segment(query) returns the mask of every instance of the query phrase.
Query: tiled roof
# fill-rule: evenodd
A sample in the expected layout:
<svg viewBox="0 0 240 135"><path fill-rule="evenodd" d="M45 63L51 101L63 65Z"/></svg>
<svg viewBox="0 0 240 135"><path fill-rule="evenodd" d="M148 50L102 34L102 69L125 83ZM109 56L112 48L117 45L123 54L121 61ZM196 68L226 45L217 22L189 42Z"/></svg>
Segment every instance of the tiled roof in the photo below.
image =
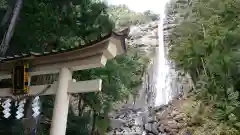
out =
<svg viewBox="0 0 240 135"><path fill-rule="evenodd" d="M97 43L107 39L111 37L120 38L120 39L122 42L122 47L126 50L125 38L127 37L129 32L129 28L126 28L119 32L114 32L110 33L105 36L104 36L97 40L91 42L84 45L76 46L71 46L70 48L66 49L67 48L54 49L48 52L39 53L35 52L24 53L18 54L14 54L10 56L0 57L0 63L3 63L8 61L21 59L31 57L39 57L48 55L52 55L56 54L63 53L76 50L79 49L83 49L83 48L91 46L96 44Z"/></svg>

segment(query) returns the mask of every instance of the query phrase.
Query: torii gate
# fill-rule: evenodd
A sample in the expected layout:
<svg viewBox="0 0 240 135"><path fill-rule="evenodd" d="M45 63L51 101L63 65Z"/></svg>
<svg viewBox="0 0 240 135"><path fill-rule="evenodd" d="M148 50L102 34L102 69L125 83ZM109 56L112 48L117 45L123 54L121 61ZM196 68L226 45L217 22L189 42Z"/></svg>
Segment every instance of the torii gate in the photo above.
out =
<svg viewBox="0 0 240 135"><path fill-rule="evenodd" d="M113 32L97 41L92 42L86 45L75 48L74 47L70 49L53 50L50 52L45 52L42 54L32 52L28 54L24 54L4 57L5 58L0 58L0 80L5 79L11 78L11 71L15 65L16 61L23 60L30 62L31 64L29 75L31 76L48 74L59 73L58 81L52 84L48 91L47 91L42 95L51 95L56 94L54 106L52 122L50 131L50 135L65 135L69 103L69 97L68 93L79 93L101 91L102 81L101 79L91 80L76 82L72 81L72 72L75 71L94 68L100 67L104 67L107 61L108 60L113 58L118 55L123 54L126 50L125 38L128 35L129 29L126 29L119 33ZM49 85L39 85L35 86L30 86L28 95L35 95L44 89ZM13 88L5 88L0 90L0 96L12 96L11 89Z"/></svg>

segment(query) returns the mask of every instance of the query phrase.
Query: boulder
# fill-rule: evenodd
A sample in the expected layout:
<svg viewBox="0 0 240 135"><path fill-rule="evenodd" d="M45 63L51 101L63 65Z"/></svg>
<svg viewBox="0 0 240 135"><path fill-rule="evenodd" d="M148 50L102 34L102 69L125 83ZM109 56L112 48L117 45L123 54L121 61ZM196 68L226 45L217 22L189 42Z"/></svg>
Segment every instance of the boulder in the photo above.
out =
<svg viewBox="0 0 240 135"><path fill-rule="evenodd" d="M157 123L155 123L151 125L151 131L155 134L157 135L159 132L157 127L158 127Z"/></svg>
<svg viewBox="0 0 240 135"><path fill-rule="evenodd" d="M171 129L178 129L179 127L178 128L178 124L175 120L171 120L166 123L168 124L165 124L165 126Z"/></svg>
<svg viewBox="0 0 240 135"><path fill-rule="evenodd" d="M157 122L156 116L151 116L153 117L148 117L147 123L148 122L149 123L153 123Z"/></svg>
<svg viewBox="0 0 240 135"><path fill-rule="evenodd" d="M180 113L176 115L173 119L177 121L185 120L183 119L186 117L184 113Z"/></svg>
<svg viewBox="0 0 240 135"><path fill-rule="evenodd" d="M178 115L179 114L181 113L175 110L174 110L171 112L171 116L174 117Z"/></svg>
<svg viewBox="0 0 240 135"><path fill-rule="evenodd" d="M152 124L148 123L144 125L144 126L147 131L156 135L158 135L159 132L157 128L157 122L156 124Z"/></svg>
<svg viewBox="0 0 240 135"><path fill-rule="evenodd" d="M164 119L163 116L162 112L158 112L154 115L156 115L157 120L160 120Z"/></svg>
<svg viewBox="0 0 240 135"><path fill-rule="evenodd" d="M147 123L148 124L144 124L144 127L147 131L151 131L151 124Z"/></svg>
<svg viewBox="0 0 240 135"><path fill-rule="evenodd" d="M111 120L111 126L113 129L121 127L125 121L124 121L120 119L115 119Z"/></svg>
<svg viewBox="0 0 240 135"><path fill-rule="evenodd" d="M162 133L164 132L165 128L163 124L160 124L158 128L158 131Z"/></svg>
<svg viewBox="0 0 240 135"><path fill-rule="evenodd" d="M182 129L187 126L187 123L179 123L179 121L177 125L179 129Z"/></svg>

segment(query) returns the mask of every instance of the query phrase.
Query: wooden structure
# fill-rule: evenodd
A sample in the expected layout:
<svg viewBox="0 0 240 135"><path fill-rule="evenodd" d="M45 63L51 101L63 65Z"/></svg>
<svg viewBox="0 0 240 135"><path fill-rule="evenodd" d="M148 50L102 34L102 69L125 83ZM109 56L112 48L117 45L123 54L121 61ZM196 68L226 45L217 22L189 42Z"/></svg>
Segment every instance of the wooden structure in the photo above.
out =
<svg viewBox="0 0 240 135"><path fill-rule="evenodd" d="M18 60L27 61L30 63L29 74L30 76L48 74L59 73L58 81L51 85L48 91L45 92L44 95L56 94L54 109L51 128L50 135L65 135L66 129L67 117L68 113L69 99L68 93L78 93L100 91L102 82L101 79L91 80L76 82L72 80L72 72L74 71L95 68L100 67L104 67L108 59L112 59L116 56L124 53L126 49L125 39L128 34L128 29L126 29L121 32L113 32L101 38L101 39L82 46L76 47L72 47L69 49L52 50L51 52L38 53L32 52L27 54L23 54L4 57L5 58L0 58L0 79L6 79L11 78L11 71ZM46 85L39 85L35 86L30 86L29 91L29 95L34 95L42 90L48 86ZM11 88L4 88L0 90L0 96L12 96Z"/></svg>

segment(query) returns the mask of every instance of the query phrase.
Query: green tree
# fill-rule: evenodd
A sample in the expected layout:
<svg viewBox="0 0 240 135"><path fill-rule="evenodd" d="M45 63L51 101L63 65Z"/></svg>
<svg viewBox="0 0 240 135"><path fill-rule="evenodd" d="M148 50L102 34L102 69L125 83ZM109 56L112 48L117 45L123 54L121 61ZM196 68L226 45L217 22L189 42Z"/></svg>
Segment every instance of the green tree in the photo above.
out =
<svg viewBox="0 0 240 135"><path fill-rule="evenodd" d="M131 10L125 5L110 5L109 9L108 7L108 12L110 16L111 20L113 20L115 23L117 28L119 27L123 27L133 25L148 23L148 22L157 20L159 16L159 15L154 13L151 11L147 11L143 13L137 13Z"/></svg>
<svg viewBox="0 0 240 135"><path fill-rule="evenodd" d="M239 91L238 93L239 85L239 53L239 29L238 27L240 20L238 16L240 10L239 1L235 0L213 0L209 1L205 0L177 0L172 2L168 11L168 16L175 16L173 23L176 23L176 27L172 29L169 37L170 41L169 46L171 59L175 61L177 67L190 74L195 84L196 88L194 92L196 95L196 99L203 101L205 105L209 104L213 105L214 111L215 112L212 119L216 119L222 122L227 122L227 125L235 128L234 131L238 128L239 114L237 113L239 109ZM219 134L230 134L229 130ZM233 134L239 134L239 132L235 133Z"/></svg>

